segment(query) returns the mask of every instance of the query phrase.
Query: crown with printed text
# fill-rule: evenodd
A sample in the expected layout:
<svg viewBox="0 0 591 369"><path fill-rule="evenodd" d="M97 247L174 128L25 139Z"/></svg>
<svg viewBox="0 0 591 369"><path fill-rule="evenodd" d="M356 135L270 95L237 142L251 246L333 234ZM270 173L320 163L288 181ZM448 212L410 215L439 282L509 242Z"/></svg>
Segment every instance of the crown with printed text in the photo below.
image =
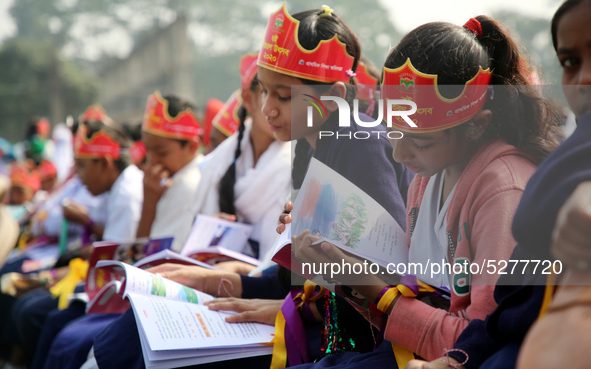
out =
<svg viewBox="0 0 591 369"><path fill-rule="evenodd" d="M314 50L308 50L301 46L298 37L298 33L300 22L291 16L286 9L286 3L284 3L279 10L271 14L267 26L262 48L258 57L258 66L289 76L326 83L330 83L338 81L348 82L352 73L351 69L355 58L347 53L345 44L340 41L337 35L328 40L322 40Z"/></svg>
<svg viewBox="0 0 591 369"><path fill-rule="evenodd" d="M119 160L121 153L121 145L113 139L104 129L97 131L88 138L88 126L81 124L75 137L74 146L75 157L81 159L110 158L114 160Z"/></svg>
<svg viewBox="0 0 591 369"><path fill-rule="evenodd" d="M386 111L388 100L410 100L417 104L417 111L409 117L418 127L411 127L399 115L392 120L392 125L403 131L412 132L433 132L448 129L463 123L473 118L476 113L481 110L485 103L492 74L491 69L484 70L480 66L478 73L466 83L460 94L453 98L447 98L441 95L437 81L437 75L427 74L418 71L412 64L410 58L401 67L393 69L384 67L384 77L381 90L381 96L384 102ZM393 110L409 110L409 105L393 105Z"/></svg>
<svg viewBox="0 0 591 369"><path fill-rule="evenodd" d="M168 101L162 97L158 90L148 97L146 108L142 125L142 130L155 135L167 138L189 141L193 141L198 139L202 132L200 123L198 122L190 108L180 112L173 118L168 112Z"/></svg>

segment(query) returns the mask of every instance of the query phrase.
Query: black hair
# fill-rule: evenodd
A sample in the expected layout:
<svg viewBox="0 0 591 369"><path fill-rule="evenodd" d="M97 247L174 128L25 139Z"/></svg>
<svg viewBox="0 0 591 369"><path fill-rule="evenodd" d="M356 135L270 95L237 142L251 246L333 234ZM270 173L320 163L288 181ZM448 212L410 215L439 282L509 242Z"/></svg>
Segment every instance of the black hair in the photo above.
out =
<svg viewBox="0 0 591 369"><path fill-rule="evenodd" d="M40 117L34 116L36 117L31 117L26 123L27 129L25 138L27 139L25 140L31 140L34 136L38 134L37 131L37 125L41 117Z"/></svg>
<svg viewBox="0 0 591 369"><path fill-rule="evenodd" d="M565 0L562 4L557 10L554 15L552 19L551 26L551 31L553 46L556 51L557 49L557 30L558 24L562 16L574 8L589 0Z"/></svg>
<svg viewBox="0 0 591 369"><path fill-rule="evenodd" d="M176 117L180 113L188 109L191 109L191 111L197 120L201 122L202 121L199 116L199 112L195 105L190 102L179 97L173 94L170 94L162 97L168 101L168 114L172 117ZM187 145L188 141L186 140L175 139L175 141L178 141L182 147Z"/></svg>
<svg viewBox="0 0 591 369"><path fill-rule="evenodd" d="M238 130L237 146L235 151L234 160L220 181L219 186L219 201L220 211L228 214L235 215L236 212L234 204L235 196L234 188L236 181L236 162L241 154L241 143L244 135L245 127L245 122L248 112L241 104L238 111L238 116L240 123ZM257 77L255 76L248 89L252 91L257 91L259 85Z"/></svg>
<svg viewBox="0 0 591 369"><path fill-rule="evenodd" d="M127 132L133 142L137 142L141 140L142 138L141 134L142 130L142 123L141 121L135 124L131 123L122 123L121 125L123 129Z"/></svg>
<svg viewBox="0 0 591 369"><path fill-rule="evenodd" d="M341 18L333 12L330 16L320 16L325 13L323 9L313 9L294 14L293 17L299 21L298 38L301 46L308 50L316 48L321 41L333 38L336 34L340 41L346 45L346 52L354 58L351 69L354 73L356 71L361 57L361 46L358 38L355 34ZM296 144L292 172L292 181L294 188L298 189L302 184L311 156L312 149L306 139L299 139ZM355 78L351 77L346 85L346 93L345 100L351 105L356 96L357 92L356 82ZM322 93L328 90L334 83L324 83L300 78L301 82L307 85L312 85L318 91ZM338 123L333 127L326 127L332 130L338 129Z"/></svg>
<svg viewBox="0 0 591 369"><path fill-rule="evenodd" d="M440 93L449 98L458 96L464 88L465 84L477 74L480 66L484 69L488 68L492 70L491 85L503 85L494 89L494 99L487 99L483 109L491 109L493 116L491 122L481 137L481 143L495 137L502 137L508 143L521 149L532 156L533 161L539 162L556 147L561 136L558 126L559 114L549 101L542 97L538 89L529 85L531 76L534 72L520 52L521 47L512 37L502 24L485 15L476 17L482 28L482 36L478 39L473 32L463 27L445 22L435 22L422 25L407 34L389 54L385 63L386 68L399 68L410 58L415 68L424 73L437 75ZM454 128L465 132L470 124L463 124Z"/></svg>
<svg viewBox="0 0 591 369"><path fill-rule="evenodd" d="M320 16L325 13L323 9L313 9L294 14L293 17L300 22L298 32L298 39L302 47L308 50L314 50L322 40L328 40L332 38L336 35L346 46L346 52L354 58L351 69L354 73L357 69L361 55L361 46L358 38L355 34L342 19L333 12L330 16ZM349 83L345 86L347 90L345 100L351 104L356 96L357 89L355 79L350 76ZM329 89L334 83L325 83L299 78L305 85L315 85L317 89L323 92Z"/></svg>
<svg viewBox="0 0 591 369"><path fill-rule="evenodd" d="M105 131L112 139L120 145L120 158L114 161L117 170L121 172L130 165L132 164L130 149L131 148L132 140L130 136L123 127L115 123L107 125L99 121L89 121L84 124L88 127L87 138L90 138L95 133L101 130Z"/></svg>
<svg viewBox="0 0 591 369"><path fill-rule="evenodd" d="M362 56L360 60L364 64L369 75L377 80L377 84L376 89L379 91L381 83L381 72L373 62L365 57ZM368 108L372 102L364 100L358 100L359 108L359 112L366 112ZM378 102L375 95L373 96L375 106L373 110L372 118L378 119L379 109Z"/></svg>

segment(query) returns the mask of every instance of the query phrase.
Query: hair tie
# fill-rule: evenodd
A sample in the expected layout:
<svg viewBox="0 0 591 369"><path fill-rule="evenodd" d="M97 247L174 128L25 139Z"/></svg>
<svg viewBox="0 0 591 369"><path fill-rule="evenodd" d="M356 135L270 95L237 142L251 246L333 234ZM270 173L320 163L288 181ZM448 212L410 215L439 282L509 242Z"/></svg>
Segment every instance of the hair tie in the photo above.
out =
<svg viewBox="0 0 591 369"><path fill-rule="evenodd" d="M479 39L482 37L483 33L481 24L478 20L474 18L470 18L464 25L463 27L469 30L476 35L477 39Z"/></svg>
<svg viewBox="0 0 591 369"><path fill-rule="evenodd" d="M323 17L332 16L332 14L334 11L334 10L330 8L330 7L326 5L322 5L322 8L323 12L318 16Z"/></svg>
<svg viewBox="0 0 591 369"><path fill-rule="evenodd" d="M347 70L345 73L350 77L355 77L357 74L351 70Z"/></svg>

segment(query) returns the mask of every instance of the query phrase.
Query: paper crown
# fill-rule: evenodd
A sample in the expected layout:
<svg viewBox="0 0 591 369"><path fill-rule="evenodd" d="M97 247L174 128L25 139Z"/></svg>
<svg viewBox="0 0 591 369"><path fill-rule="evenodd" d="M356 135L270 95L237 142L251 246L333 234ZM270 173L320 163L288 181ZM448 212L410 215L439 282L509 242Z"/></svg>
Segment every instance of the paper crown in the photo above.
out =
<svg viewBox="0 0 591 369"><path fill-rule="evenodd" d="M201 133L201 128L199 123L189 108L183 111L178 113L176 117L170 116L168 112L168 101L162 97L159 91L155 91L148 99L142 126L143 131L162 137L188 141L197 140Z"/></svg>
<svg viewBox="0 0 591 369"><path fill-rule="evenodd" d="M51 126L49 122L46 118L42 118L37 122L36 127L36 133L40 135L46 137L48 136L51 130Z"/></svg>
<svg viewBox="0 0 591 369"><path fill-rule="evenodd" d="M356 71L356 77L358 84L358 88L356 98L364 100L369 101L373 100L375 96L379 82L377 78L375 78L368 72L367 67L363 62L360 62Z"/></svg>
<svg viewBox="0 0 591 369"><path fill-rule="evenodd" d="M106 131L102 129L96 132L89 138L87 137L88 127L82 123L79 128L74 143L75 157L80 159L95 158L110 158L117 161L120 157L121 151L121 147Z"/></svg>
<svg viewBox="0 0 591 369"><path fill-rule="evenodd" d="M437 83L437 75L432 75L419 72L412 64L409 58L404 65L395 69L384 68L384 76L381 95L385 105L383 112L387 112L387 101L395 99L400 100L410 100L416 103L417 111L409 117L418 127L410 127L401 116L397 116L392 119L392 125L403 131L412 132L432 132L444 130L461 124L471 119L482 107L486 100L488 87L492 74L490 69L484 70L480 67L478 73L470 80L466 84L460 95L454 98L446 98L441 95ZM394 110L409 110L411 106L405 105L393 105Z"/></svg>
<svg viewBox="0 0 591 369"><path fill-rule="evenodd" d="M207 103L205 109L202 140L205 146L210 145L210 139L212 124L213 120L220 110L223 108L224 104L223 102L215 98L210 98Z"/></svg>
<svg viewBox="0 0 591 369"><path fill-rule="evenodd" d="M257 72L257 65L258 53L247 53L241 57L240 61L240 65L239 69L241 78L241 89L249 89L253 79Z"/></svg>
<svg viewBox="0 0 591 369"><path fill-rule="evenodd" d="M39 191L41 187L40 179L39 174L35 171L29 171L25 165L18 164L14 164L11 169L10 177L11 185L12 186L26 187L31 189L35 192Z"/></svg>
<svg viewBox="0 0 591 369"><path fill-rule="evenodd" d="M140 140L132 144L130 151L130 153L133 164L138 164L142 162L146 156L147 152L146 148L142 141Z"/></svg>
<svg viewBox="0 0 591 369"><path fill-rule="evenodd" d="M43 180L57 176L57 170L53 163L47 160L43 160L40 164L37 170L38 170L39 176L41 180Z"/></svg>
<svg viewBox="0 0 591 369"><path fill-rule="evenodd" d="M235 133L239 126L241 122L238 116L238 111L241 105L241 90L235 90L218 113L213 120L213 126L223 133L224 135L228 137Z"/></svg>
<svg viewBox="0 0 591 369"><path fill-rule="evenodd" d="M330 83L338 81L349 82L354 57L348 54L346 50L346 45L339 40L336 34L330 40L323 40L312 50L307 50L301 46L298 38L299 22L286 11L286 2L281 8L270 16L267 26L262 48L258 57L258 66L283 74L298 78L321 82Z"/></svg>
<svg viewBox="0 0 591 369"><path fill-rule="evenodd" d="M111 118L107 114L100 104L94 104L96 105L89 106L81 116L80 114L79 121L81 123L83 123L91 121L95 121L102 122L106 124L111 124L112 122Z"/></svg>

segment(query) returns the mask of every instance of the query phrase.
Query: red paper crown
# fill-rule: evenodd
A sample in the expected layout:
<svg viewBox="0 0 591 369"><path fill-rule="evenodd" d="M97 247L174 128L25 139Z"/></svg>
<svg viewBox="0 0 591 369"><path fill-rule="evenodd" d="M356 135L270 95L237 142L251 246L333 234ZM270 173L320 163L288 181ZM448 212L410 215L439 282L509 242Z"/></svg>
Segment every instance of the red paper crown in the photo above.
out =
<svg viewBox="0 0 591 369"><path fill-rule="evenodd" d="M235 133L238 128L240 124L240 120L238 116L238 111L241 105L241 90L235 90L226 102L223 107L218 113L215 117L213 121L213 126L223 133L224 135L228 137Z"/></svg>
<svg viewBox="0 0 591 369"><path fill-rule="evenodd" d="M147 152L146 148L143 142L141 140L136 142L131 146L130 153L132 161L136 165L142 162L146 156Z"/></svg>
<svg viewBox="0 0 591 369"><path fill-rule="evenodd" d="M53 163L47 160L43 160L37 169L41 180L43 180L57 176L57 170Z"/></svg>
<svg viewBox="0 0 591 369"><path fill-rule="evenodd" d="M356 76L358 84L358 88L356 98L368 101L374 100L375 94L379 81L370 74L369 73L366 66L363 62L360 62L356 71Z"/></svg>
<svg viewBox="0 0 591 369"><path fill-rule="evenodd" d="M384 68L384 78L381 92L384 103L384 112L387 112L387 101L395 99L400 100L410 100L416 103L417 111L409 117L418 127L410 127L401 116L395 116L392 120L392 125L403 131L412 132L432 132L444 130L461 124L471 119L482 107L486 100L488 87L492 74L491 69L483 70L481 66L476 76L467 82L461 94L457 97L451 99L443 97L439 92L437 84L437 75L424 74L415 69L409 58L403 66L395 69ZM410 110L408 105L393 105L394 110Z"/></svg>
<svg viewBox="0 0 591 369"><path fill-rule="evenodd" d="M190 108L178 113L176 117L171 117L168 112L168 101L162 97L159 91L157 91L148 97L148 99L142 126L142 130L155 135L174 139L190 141L197 140L201 133L201 128L199 123L193 114Z"/></svg>
<svg viewBox="0 0 591 369"><path fill-rule="evenodd" d="M49 122L46 118L42 118L37 122L36 126L36 130L37 134L42 135L40 136L46 137L48 136L51 130L51 126Z"/></svg>
<svg viewBox="0 0 591 369"><path fill-rule="evenodd" d="M258 53L247 53L241 57L240 61L240 65L239 69L241 78L241 89L249 89L253 79L257 72L257 65Z"/></svg>
<svg viewBox="0 0 591 369"><path fill-rule="evenodd" d="M212 125L213 120L220 110L223 108L224 104L223 102L219 100L214 98L210 98L207 103L205 110L204 119L202 140L205 146L209 145Z"/></svg>
<svg viewBox="0 0 591 369"><path fill-rule="evenodd" d="M83 124L79 127L74 144L75 157L83 159L90 158L110 158L117 161L120 157L121 151L121 147L107 132L102 129L96 132L89 138L87 138L88 127Z"/></svg>
<svg viewBox="0 0 591 369"><path fill-rule="evenodd" d="M41 187L40 179L39 174L35 171L29 171L24 165L14 164L11 169L10 177L11 185L12 186L26 187L31 189L35 192L39 191Z"/></svg>
<svg viewBox="0 0 591 369"><path fill-rule="evenodd" d="M298 39L299 21L292 17L286 10L286 2L281 8L270 16L267 26L262 48L258 58L258 66L283 74L299 78L321 82L331 83L338 81L349 82L354 57L347 53L345 44L340 41L336 35L329 40L322 40L314 50L307 50L302 47Z"/></svg>
<svg viewBox="0 0 591 369"><path fill-rule="evenodd" d="M88 107L85 111L79 118L79 122L82 123L93 121L102 122L109 125L112 121L100 104L96 104Z"/></svg>

